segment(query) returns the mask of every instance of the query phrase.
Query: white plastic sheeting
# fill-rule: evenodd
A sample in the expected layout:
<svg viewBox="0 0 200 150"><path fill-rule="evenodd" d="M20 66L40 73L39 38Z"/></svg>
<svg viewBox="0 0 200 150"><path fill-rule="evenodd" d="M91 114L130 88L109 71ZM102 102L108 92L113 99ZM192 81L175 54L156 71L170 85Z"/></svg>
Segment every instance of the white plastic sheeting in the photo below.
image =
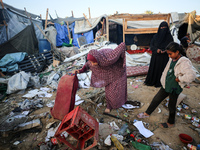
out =
<svg viewBox="0 0 200 150"><path fill-rule="evenodd" d="M126 65L129 66L135 66L139 65L144 66L150 64L151 55L146 52L141 54L129 54L127 51L126 53Z"/></svg>
<svg viewBox="0 0 200 150"><path fill-rule="evenodd" d="M22 71L18 73L9 78L8 83L8 85L6 93L9 94L13 93L17 91L26 89L30 78L30 75L26 73L23 71Z"/></svg>

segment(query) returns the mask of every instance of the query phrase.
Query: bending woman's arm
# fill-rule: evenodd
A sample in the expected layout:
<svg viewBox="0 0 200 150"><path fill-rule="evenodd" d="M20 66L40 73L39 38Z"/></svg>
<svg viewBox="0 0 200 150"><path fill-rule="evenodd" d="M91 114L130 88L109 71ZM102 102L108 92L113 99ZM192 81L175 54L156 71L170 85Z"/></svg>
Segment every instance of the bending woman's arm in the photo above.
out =
<svg viewBox="0 0 200 150"><path fill-rule="evenodd" d="M86 72L89 68L87 61L84 66L83 65L82 69L78 70L78 73L82 73Z"/></svg>

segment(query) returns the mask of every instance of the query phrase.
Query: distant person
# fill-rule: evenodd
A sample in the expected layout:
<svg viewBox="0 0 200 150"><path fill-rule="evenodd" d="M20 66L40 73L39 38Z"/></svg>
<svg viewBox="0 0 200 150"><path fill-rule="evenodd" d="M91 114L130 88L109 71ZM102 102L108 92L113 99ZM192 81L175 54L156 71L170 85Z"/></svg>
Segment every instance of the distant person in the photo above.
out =
<svg viewBox="0 0 200 150"><path fill-rule="evenodd" d="M186 34L187 35L182 38L181 38L180 42L181 40L181 45L186 49L187 49L191 41L189 35L189 34L190 33Z"/></svg>
<svg viewBox="0 0 200 150"><path fill-rule="evenodd" d="M88 70L89 68L92 72L91 81L91 86L94 87L98 88L105 87L105 94L107 106L105 110L106 113L110 113L111 109L116 109L122 106L127 100L127 86L126 65L125 53L126 49L125 43L121 43L118 47L113 50L114 49L109 49L93 50L89 51L88 55L87 56L87 61L81 70L75 71L78 73L82 73Z"/></svg>
<svg viewBox="0 0 200 150"><path fill-rule="evenodd" d="M160 126L164 128L173 127L175 123L176 107L177 100L179 95L182 91L185 86L195 80L196 76L196 72L193 68L191 61L183 55L185 55L183 47L177 43L173 42L172 42L165 48L167 49L167 53L170 58L162 74L161 81L162 86L158 92L154 97L151 103L145 112L141 113L140 113L136 116L139 118L148 118L149 116L165 98L169 96L169 102L168 106L169 112L169 117L167 122L165 123L161 123Z"/></svg>
<svg viewBox="0 0 200 150"><path fill-rule="evenodd" d="M173 41L173 38L170 32L167 22L163 21L159 26L158 31L153 37L150 44L150 49L152 52L148 73L144 83L145 85L150 86L160 87L161 86L160 79L163 71L169 59L165 49L168 44Z"/></svg>

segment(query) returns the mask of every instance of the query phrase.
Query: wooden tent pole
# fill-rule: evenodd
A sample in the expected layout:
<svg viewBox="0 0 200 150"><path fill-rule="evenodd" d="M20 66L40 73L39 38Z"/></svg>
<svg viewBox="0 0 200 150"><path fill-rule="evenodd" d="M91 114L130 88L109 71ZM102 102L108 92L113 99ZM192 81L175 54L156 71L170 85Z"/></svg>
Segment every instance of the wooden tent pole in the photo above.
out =
<svg viewBox="0 0 200 150"><path fill-rule="evenodd" d="M29 17L25 7L24 8L25 12L27 16L27 19L28 17L30 21L32 24L31 16Z"/></svg>
<svg viewBox="0 0 200 150"><path fill-rule="evenodd" d="M35 24L44 36L49 42L52 46L54 50L55 49L56 50L57 49L53 43L51 41L45 34L41 28L36 24Z"/></svg>
<svg viewBox="0 0 200 150"><path fill-rule="evenodd" d="M56 47L51 41L45 34L41 28L36 24L35 24L44 36L49 42L53 48L54 54L58 56L60 59L61 60L65 59L65 58L64 54L60 53Z"/></svg>
<svg viewBox="0 0 200 150"><path fill-rule="evenodd" d="M71 11L72 15L73 18L74 16L73 11Z"/></svg>
<svg viewBox="0 0 200 150"><path fill-rule="evenodd" d="M104 27L105 19L103 19L102 27L102 31L101 36L102 36L104 31Z"/></svg>
<svg viewBox="0 0 200 150"><path fill-rule="evenodd" d="M168 26L170 26L170 22L171 14L169 13L167 18Z"/></svg>
<svg viewBox="0 0 200 150"><path fill-rule="evenodd" d="M89 19L91 19L90 8L91 7L88 8L89 14Z"/></svg>
<svg viewBox="0 0 200 150"><path fill-rule="evenodd" d="M48 14L48 9L47 7L46 15L45 26L45 30L47 28L47 24Z"/></svg>
<svg viewBox="0 0 200 150"><path fill-rule="evenodd" d="M123 41L125 44L125 20L123 18Z"/></svg>
<svg viewBox="0 0 200 150"><path fill-rule="evenodd" d="M3 19L4 26L6 26L6 33L7 39L8 41L8 29L7 25L8 26L5 19L4 21ZM0 0L1 2L2 7L4 10L4 5L2 0ZM3 12L3 14L4 19L5 17Z"/></svg>
<svg viewBox="0 0 200 150"><path fill-rule="evenodd" d="M69 40L71 40L71 35L69 29L69 25L68 21L66 21L67 25L68 35Z"/></svg>
<svg viewBox="0 0 200 150"><path fill-rule="evenodd" d="M92 26L84 13L83 14L90 27L92 27Z"/></svg>
<svg viewBox="0 0 200 150"><path fill-rule="evenodd" d="M109 21L107 16L106 19L106 31L107 37L107 41L109 41Z"/></svg>
<svg viewBox="0 0 200 150"><path fill-rule="evenodd" d="M4 5L2 0L0 0L1 2L2 7L4 10Z"/></svg>

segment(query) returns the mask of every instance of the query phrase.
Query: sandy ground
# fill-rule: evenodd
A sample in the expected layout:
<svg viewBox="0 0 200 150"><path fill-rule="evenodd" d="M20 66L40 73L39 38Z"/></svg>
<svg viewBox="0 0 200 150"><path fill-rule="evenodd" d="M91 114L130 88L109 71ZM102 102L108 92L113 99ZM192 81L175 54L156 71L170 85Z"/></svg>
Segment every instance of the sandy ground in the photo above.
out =
<svg viewBox="0 0 200 150"><path fill-rule="evenodd" d="M128 100L133 101L137 101L141 102L142 106L131 110L119 109L111 111L111 114L120 116L122 118L130 120L131 122L136 119L144 122L148 125L147 129L151 130L154 134L154 135L145 140L151 144L154 142L162 142L167 145L171 148L175 150L181 150L186 144L182 143L179 138L179 133L184 133L190 135L193 139L193 144L195 145L200 143L200 139L198 133L190 128L188 127L190 126L194 127L191 122L191 120L185 119L184 116L186 114L199 117L200 115L200 86L196 83L192 83L189 88L184 88L183 93L187 95L187 98L182 101L189 106L189 109L182 109L179 113L182 115L176 116L176 120L175 127L167 129L160 128L158 123L166 122L168 117L168 109L165 105L166 100L162 102L159 106L152 114L149 118L142 119L138 119L136 115L141 112L144 112L149 105L152 99L159 89L160 88L151 87L143 85L144 80L146 76L139 76L137 77L129 77L127 81L128 85ZM59 121L50 117L50 114L45 117L41 118L42 124L40 128L22 131L18 132L18 131L1 132L0 143L0 149L3 150L19 149L23 150L32 149L40 149L39 145L45 142L45 138L47 134L48 129L46 129L46 125L55 121L58 125ZM90 114L93 118L100 120L103 118L104 123L106 124L114 120L120 128L125 122L115 118L102 114L105 109L105 103L97 109L97 104L93 104L88 101L86 101L79 105L82 108ZM0 108L0 117L2 118L7 115L16 107L16 103L22 100L22 95L16 94L12 94L7 97L13 101L5 103L1 101ZM97 146L91 149L111 149L111 146L106 146L102 143L105 139L105 137L112 131L105 128L101 129L103 130L99 130L100 138L99 142L101 146ZM82 96L93 93L97 89L91 88L87 89L80 89L76 92ZM35 110L30 115L36 114L40 114L44 112L49 112L49 107L43 107L43 108ZM97 99L97 97L101 97L98 102L105 102L105 97L104 99L103 94L99 95L97 93L96 97L91 98L93 101ZM53 149L67 149L67 145L61 144ZM132 123L128 125L131 132L136 130ZM54 100L56 96L56 91L54 91L53 96L48 100ZM124 149L135 149L128 145ZM190 111L194 109L197 111L195 115ZM12 144L17 141L20 141L20 144L16 145ZM125 118L124 114L129 115ZM159 109L162 111L159 113Z"/></svg>

